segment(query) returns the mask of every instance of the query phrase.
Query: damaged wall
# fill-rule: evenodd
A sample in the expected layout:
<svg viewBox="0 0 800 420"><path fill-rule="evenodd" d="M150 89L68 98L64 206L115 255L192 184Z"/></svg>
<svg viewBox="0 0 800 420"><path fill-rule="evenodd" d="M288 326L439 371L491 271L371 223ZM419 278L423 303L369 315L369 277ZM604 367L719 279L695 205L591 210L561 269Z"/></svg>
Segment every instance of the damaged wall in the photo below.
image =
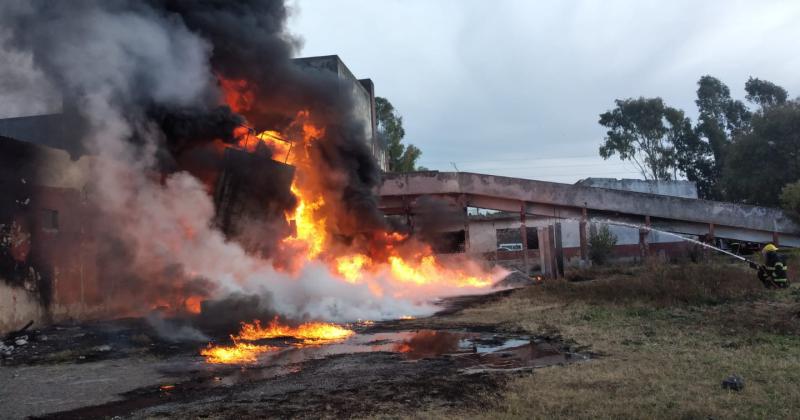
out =
<svg viewBox="0 0 800 420"><path fill-rule="evenodd" d="M22 287L14 286L8 284L0 279L0 333L16 330L22 327L31 320L38 324L46 322L46 312L35 294Z"/></svg>
<svg viewBox="0 0 800 420"><path fill-rule="evenodd" d="M86 222L92 219L92 212L87 204L86 195L92 158L86 157L73 161L65 151L58 150L0 137L0 194L4 199L0 208L0 279L4 289L3 297L5 304L0 304L0 330L17 328L21 319L39 321L46 319L61 319L84 316L103 302L101 288L94 273L94 252L90 226Z"/></svg>
<svg viewBox="0 0 800 420"><path fill-rule="evenodd" d="M349 86L349 91L338 93L342 95L348 95L352 97L352 112L354 116L362 125L365 131L364 138L369 142L368 146L372 153L375 160L382 171L389 169L385 146L379 139L377 135L377 119L375 107L374 83L369 79L357 79L340 58L336 55L326 55L328 56L305 57L293 59L293 63L305 71L314 72L314 71L335 73L339 79L346 82L343 86Z"/></svg>

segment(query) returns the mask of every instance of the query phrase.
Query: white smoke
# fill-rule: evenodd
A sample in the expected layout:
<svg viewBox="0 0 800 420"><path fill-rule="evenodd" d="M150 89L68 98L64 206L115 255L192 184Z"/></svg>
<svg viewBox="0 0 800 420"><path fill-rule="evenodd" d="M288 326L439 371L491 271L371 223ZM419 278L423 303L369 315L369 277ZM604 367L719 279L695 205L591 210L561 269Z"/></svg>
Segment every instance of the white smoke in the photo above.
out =
<svg viewBox="0 0 800 420"><path fill-rule="evenodd" d="M61 98L58 92L39 69L34 66L32 56L29 52L0 49L0 118L6 118L59 112L61 107ZM6 42L9 32L0 29L0 45Z"/></svg>
<svg viewBox="0 0 800 420"><path fill-rule="evenodd" d="M116 183L112 198L104 209L114 215L114 219L122 222L130 242L137 244L137 265L142 271L179 262L190 275L211 279L218 287L215 298L235 293L270 295L272 310L292 318L309 318L336 321L351 321L361 319L386 319L406 315L419 316L432 313L435 308L426 298L432 296L424 293L419 298L411 297L403 299L394 298L394 285L385 274L379 275L381 284L386 292L383 297L377 297L366 284L356 285L346 283L332 274L327 266L317 261L310 262L294 275L275 270L271 261L249 255L236 243L227 241L220 231L212 227L211 220L214 214L213 203L201 184L192 176L183 172L168 177L163 186L154 183L145 177L137 177L135 173L111 177L126 180L125 184Z"/></svg>

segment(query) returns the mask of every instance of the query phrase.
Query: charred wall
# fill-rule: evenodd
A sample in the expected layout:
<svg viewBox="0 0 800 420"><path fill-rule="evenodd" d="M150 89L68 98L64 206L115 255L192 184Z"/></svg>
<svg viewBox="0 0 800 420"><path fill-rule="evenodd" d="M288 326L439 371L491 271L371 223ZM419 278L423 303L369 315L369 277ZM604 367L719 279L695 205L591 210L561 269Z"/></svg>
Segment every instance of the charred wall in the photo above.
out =
<svg viewBox="0 0 800 420"><path fill-rule="evenodd" d="M63 107L62 111L58 113L7 118L0 119L0 135L26 142L67 151L72 158L77 158L87 152L81 140L81 136L85 133L84 123L78 115L75 105Z"/></svg>
<svg viewBox="0 0 800 420"><path fill-rule="evenodd" d="M296 206L296 200L290 189L294 175L294 167L272 160L266 149L261 153L251 153L235 148L227 148L224 154L223 170L218 179L214 196L216 212L216 223L228 238L236 239L250 253L259 253L266 256L270 255L277 238L286 237L289 230L284 214Z"/></svg>
<svg viewBox="0 0 800 420"><path fill-rule="evenodd" d="M102 304L102 288L93 274L94 260L93 243L87 221L93 220L91 207L87 203L84 187L81 182L87 178L83 172L89 166L85 158L79 161L72 161L66 153L0 136L0 202L0 280L15 296L0 313L0 330L14 328L20 317L50 318L54 316L79 316L87 306Z"/></svg>
<svg viewBox="0 0 800 420"><path fill-rule="evenodd" d="M375 109L375 98L374 83L369 79L357 79L350 70L337 55L328 55L326 56L306 57L294 59L293 63L305 72L334 73L339 80L345 82L340 85L339 95L352 97L353 117L363 125L365 131L364 137L368 142L367 146L379 168L384 171L388 169L388 164L385 145L377 134L377 117Z"/></svg>

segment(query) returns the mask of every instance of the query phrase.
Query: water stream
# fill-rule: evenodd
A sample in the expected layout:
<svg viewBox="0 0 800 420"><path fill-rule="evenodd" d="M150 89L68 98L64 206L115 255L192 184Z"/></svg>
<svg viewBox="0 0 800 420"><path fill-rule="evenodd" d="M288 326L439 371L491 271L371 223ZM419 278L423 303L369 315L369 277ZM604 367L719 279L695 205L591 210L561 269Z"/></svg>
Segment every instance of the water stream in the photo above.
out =
<svg viewBox="0 0 800 420"><path fill-rule="evenodd" d="M718 252L726 254L744 262L748 262L748 259L740 255L734 253L714 246L704 242L675 233L641 225L623 222L598 219L591 219L596 222L612 225L617 225L640 229L646 229L650 231L654 231L684 240Z"/></svg>

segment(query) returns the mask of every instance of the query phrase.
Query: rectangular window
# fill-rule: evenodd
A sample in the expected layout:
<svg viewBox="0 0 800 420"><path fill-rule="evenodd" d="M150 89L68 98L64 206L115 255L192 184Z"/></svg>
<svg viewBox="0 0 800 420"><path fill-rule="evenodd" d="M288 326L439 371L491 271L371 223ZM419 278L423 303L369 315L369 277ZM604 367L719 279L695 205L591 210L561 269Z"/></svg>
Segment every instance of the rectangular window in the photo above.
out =
<svg viewBox="0 0 800 420"><path fill-rule="evenodd" d="M57 232L59 229L58 211L49 209L41 209L41 225L43 231L53 232Z"/></svg>
<svg viewBox="0 0 800 420"><path fill-rule="evenodd" d="M512 228L508 229L496 229L498 251L522 251L522 238L520 228ZM526 227L527 249L539 249L538 242L537 227Z"/></svg>

